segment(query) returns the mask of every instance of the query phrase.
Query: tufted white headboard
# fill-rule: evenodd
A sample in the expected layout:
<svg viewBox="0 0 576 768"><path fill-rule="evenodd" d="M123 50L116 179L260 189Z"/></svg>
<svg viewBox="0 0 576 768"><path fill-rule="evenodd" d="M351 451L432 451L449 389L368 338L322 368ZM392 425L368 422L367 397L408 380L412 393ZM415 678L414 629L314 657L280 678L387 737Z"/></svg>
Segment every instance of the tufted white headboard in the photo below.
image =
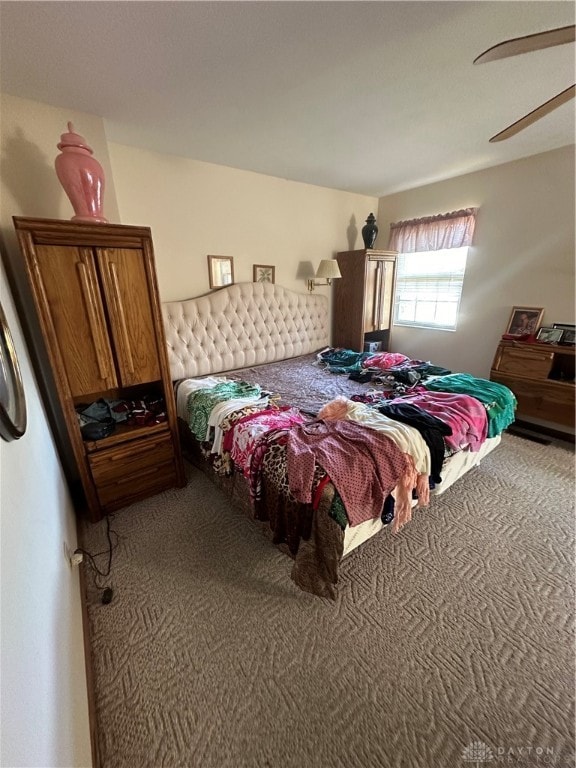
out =
<svg viewBox="0 0 576 768"><path fill-rule="evenodd" d="M197 298L163 303L162 308L172 380L199 376L277 361L313 352L329 344L328 301L325 296L314 294L300 294L270 283L238 283Z"/></svg>

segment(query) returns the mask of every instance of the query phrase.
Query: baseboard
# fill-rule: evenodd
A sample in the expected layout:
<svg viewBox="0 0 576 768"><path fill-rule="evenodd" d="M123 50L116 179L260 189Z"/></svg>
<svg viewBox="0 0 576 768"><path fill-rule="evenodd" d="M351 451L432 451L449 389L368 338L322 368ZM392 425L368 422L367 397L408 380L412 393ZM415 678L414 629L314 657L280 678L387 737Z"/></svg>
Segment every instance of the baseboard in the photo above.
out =
<svg viewBox="0 0 576 768"><path fill-rule="evenodd" d="M549 443L546 438L563 441L574 445L576 435L530 422L521 420L517 420L506 430L513 434L540 442Z"/></svg>
<svg viewBox="0 0 576 768"><path fill-rule="evenodd" d="M88 714L92 760L92 768L102 768L98 744L98 726L96 712L96 701L91 643L87 599L87 586L84 562L79 567L79 577L82 617L82 624L84 647L86 680L88 704ZM76 525L78 541L80 547L84 546L81 529L82 523L77 520Z"/></svg>

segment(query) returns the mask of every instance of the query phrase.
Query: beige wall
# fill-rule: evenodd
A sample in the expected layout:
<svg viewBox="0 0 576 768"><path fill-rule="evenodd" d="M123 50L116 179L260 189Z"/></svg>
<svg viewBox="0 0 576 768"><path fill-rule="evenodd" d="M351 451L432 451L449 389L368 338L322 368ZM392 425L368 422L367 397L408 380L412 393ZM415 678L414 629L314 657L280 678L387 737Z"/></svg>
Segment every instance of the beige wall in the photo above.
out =
<svg viewBox="0 0 576 768"><path fill-rule="evenodd" d="M76 547L75 516L45 414L3 264L0 270L0 300L6 313L21 366L27 402L28 428L22 439L8 443L0 439L1 615L1 711L2 731L0 762L2 766L82 767L91 765L87 697L78 572L69 566L63 554L63 542ZM17 252L11 216L20 215L68 219L74 214L53 170L56 146L68 120L86 137L109 176L104 209L112 221L118 218L102 119L93 116L55 108L2 94L0 104L1 150L0 182L0 229L3 249L14 257Z"/></svg>
<svg viewBox="0 0 576 768"><path fill-rule="evenodd" d="M252 264L276 265L276 283L299 292L306 292L306 283L296 275L311 261L315 270L321 259L330 258L338 251L362 247L361 229L368 214L376 209L376 198L327 189L178 157L160 154L112 143L109 147L122 224L147 224L152 230L161 298L165 301L182 299L203 294L209 290L207 254L234 257L235 282L252 281Z"/></svg>
<svg viewBox="0 0 576 768"><path fill-rule="evenodd" d="M5 233L6 229L12 230L11 215L69 219L75 214L55 173L54 161L59 152L57 148L61 134L67 131L67 122L71 120L76 131L84 136L104 170L106 181L104 195L104 215L112 222L118 222L118 210L103 120L96 116L67 109L60 109L5 94L0 94L0 117L2 130L1 145L2 205L0 225Z"/></svg>
<svg viewBox="0 0 576 768"><path fill-rule="evenodd" d="M473 247L469 252L457 330L452 332L393 327L392 348L415 358L428 360L458 371L465 371L487 378L497 344L508 323L513 306L545 307L544 323L574 323L575 299L575 244L574 145L413 190L381 198L379 202L378 221L381 228L380 237L388 236L390 222L441 213L470 206L479 207Z"/></svg>

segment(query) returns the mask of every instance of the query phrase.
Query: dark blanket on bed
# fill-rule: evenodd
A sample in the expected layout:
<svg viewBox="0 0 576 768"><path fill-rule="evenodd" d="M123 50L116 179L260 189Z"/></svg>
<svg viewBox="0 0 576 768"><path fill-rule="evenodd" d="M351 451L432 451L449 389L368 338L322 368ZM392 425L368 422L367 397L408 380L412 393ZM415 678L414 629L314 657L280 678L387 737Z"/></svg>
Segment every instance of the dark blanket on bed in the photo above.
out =
<svg viewBox="0 0 576 768"><path fill-rule="evenodd" d="M350 379L346 375L330 373L327 369L316 364L316 354L312 354L244 369L223 375L230 379L241 380L254 384L260 384L262 388L281 395L281 403L296 407L305 412L316 415L323 405L340 395L350 397L355 394L365 394L370 386Z"/></svg>

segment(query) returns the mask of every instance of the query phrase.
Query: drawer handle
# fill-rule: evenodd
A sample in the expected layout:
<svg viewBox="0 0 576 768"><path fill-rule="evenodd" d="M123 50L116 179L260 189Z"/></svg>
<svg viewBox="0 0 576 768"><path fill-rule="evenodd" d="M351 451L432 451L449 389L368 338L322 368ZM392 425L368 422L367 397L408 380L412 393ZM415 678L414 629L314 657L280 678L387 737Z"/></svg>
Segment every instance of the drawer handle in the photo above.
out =
<svg viewBox="0 0 576 768"><path fill-rule="evenodd" d="M136 452L130 452L129 454L130 456L134 455L136 459L137 458L142 455L146 454L155 449L163 443L154 443L143 448L139 448ZM127 458L125 453L118 454L114 454L105 460L109 462L123 461Z"/></svg>
<svg viewBox="0 0 576 768"><path fill-rule="evenodd" d="M81 285L91 333L93 340L101 379L107 380L108 376L108 368L104 358L103 350L102 331L99 320L96 314L96 300L93 293L91 285L88 280L86 267L84 263L79 262L77 266L80 278Z"/></svg>
<svg viewBox="0 0 576 768"><path fill-rule="evenodd" d="M135 478L134 476L130 476L126 477L122 477L113 482L116 485L123 485L134 482ZM146 468L146 476L150 476L152 474L157 473L162 469L164 465L154 467Z"/></svg>
<svg viewBox="0 0 576 768"><path fill-rule="evenodd" d="M128 371L132 374L134 373L134 365L132 351L128 332L127 323L124 307L122 301L117 272L116 264L110 261L109 266L111 280L113 287L121 330L124 342L124 346L127 360Z"/></svg>
<svg viewBox="0 0 576 768"><path fill-rule="evenodd" d="M553 357L553 353L541 351L536 352L509 350L509 357L519 358L522 360L536 360L540 361L545 360L549 360Z"/></svg>

